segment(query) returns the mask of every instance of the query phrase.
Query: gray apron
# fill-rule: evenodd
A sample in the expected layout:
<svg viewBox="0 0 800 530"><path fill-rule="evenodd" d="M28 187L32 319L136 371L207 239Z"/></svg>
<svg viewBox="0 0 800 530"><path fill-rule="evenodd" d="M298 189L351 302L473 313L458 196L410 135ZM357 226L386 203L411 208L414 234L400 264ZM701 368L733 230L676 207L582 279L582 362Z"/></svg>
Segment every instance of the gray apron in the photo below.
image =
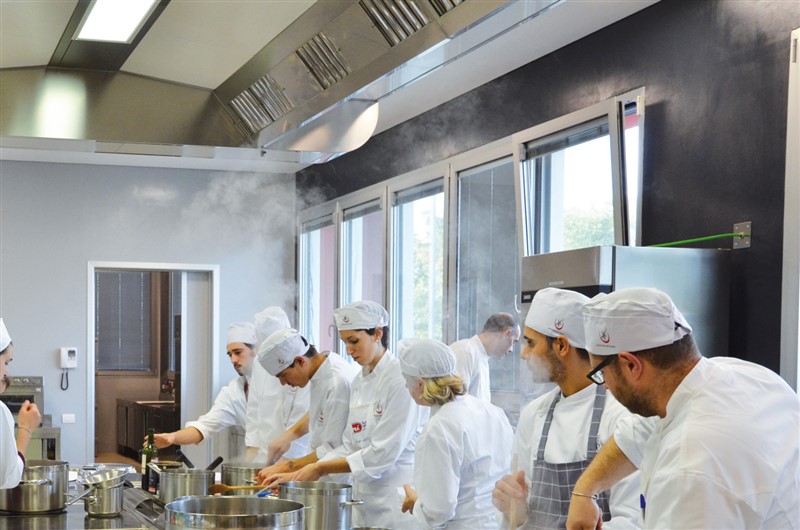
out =
<svg viewBox="0 0 800 530"><path fill-rule="evenodd" d="M558 392L548 411L539 444L536 458L533 462L529 500L527 529L565 529L571 494L575 483L597 453L597 437L600 421L605 404L606 392L604 386L597 386L588 439L587 458L583 461L555 464L545 462L544 457L545 449L555 407L562 394ZM611 519L608 500L608 492L603 492L597 501L602 511L604 521Z"/></svg>

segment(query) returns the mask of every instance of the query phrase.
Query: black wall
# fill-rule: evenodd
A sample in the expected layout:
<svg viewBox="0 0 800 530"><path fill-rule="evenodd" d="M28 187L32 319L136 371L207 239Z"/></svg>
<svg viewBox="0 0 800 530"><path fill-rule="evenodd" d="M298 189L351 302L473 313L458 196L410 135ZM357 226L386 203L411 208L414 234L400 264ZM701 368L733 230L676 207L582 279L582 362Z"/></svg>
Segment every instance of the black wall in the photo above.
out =
<svg viewBox="0 0 800 530"><path fill-rule="evenodd" d="M790 31L800 26L800 1L756 1L664 0L649 8L374 137L360 149L324 165L313 166L297 174L300 195L309 189L322 190L328 200L460 153L638 87L646 87L646 109L642 229L644 245L728 232L736 222L753 221L753 243L750 249L733 252L730 354L779 370L782 235Z"/></svg>

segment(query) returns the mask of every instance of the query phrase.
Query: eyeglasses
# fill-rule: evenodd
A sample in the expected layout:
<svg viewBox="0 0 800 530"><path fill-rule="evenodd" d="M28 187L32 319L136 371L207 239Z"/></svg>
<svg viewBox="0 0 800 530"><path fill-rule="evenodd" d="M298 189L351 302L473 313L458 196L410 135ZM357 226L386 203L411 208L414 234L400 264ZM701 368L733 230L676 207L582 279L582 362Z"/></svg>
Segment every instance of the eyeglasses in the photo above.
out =
<svg viewBox="0 0 800 530"><path fill-rule="evenodd" d="M618 355L611 355L606 358L591 371L586 376L594 383L598 385L604 384L605 378L604 379L603 369L616 359Z"/></svg>

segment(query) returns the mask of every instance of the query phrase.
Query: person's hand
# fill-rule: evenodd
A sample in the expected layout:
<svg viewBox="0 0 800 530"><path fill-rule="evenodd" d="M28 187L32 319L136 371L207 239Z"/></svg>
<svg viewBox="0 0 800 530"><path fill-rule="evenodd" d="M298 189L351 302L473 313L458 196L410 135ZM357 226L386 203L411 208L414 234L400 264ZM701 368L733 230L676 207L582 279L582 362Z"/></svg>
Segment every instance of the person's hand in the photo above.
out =
<svg viewBox="0 0 800 530"><path fill-rule="evenodd" d="M566 525L567 530L587 530L602 529L602 512L594 499L587 497L574 495L571 497Z"/></svg>
<svg viewBox="0 0 800 530"><path fill-rule="evenodd" d="M497 482L492 494L492 500L494 505L510 522L511 528L515 528L523 524L527 519L527 501L529 489L525 480L525 472L521 470L514 475L506 475Z"/></svg>
<svg viewBox="0 0 800 530"><path fill-rule="evenodd" d="M317 481L322 475L317 463L312 463L305 466L298 471L285 473L278 473L266 478L261 484L262 486L269 487L273 487L281 483L288 482L313 481Z"/></svg>
<svg viewBox="0 0 800 530"><path fill-rule="evenodd" d="M267 464L270 465L274 464L290 449L291 445L295 438L291 432L286 431L268 444Z"/></svg>
<svg viewBox="0 0 800 530"><path fill-rule="evenodd" d="M401 509L403 513L409 512L413 515L413 510L416 502L418 498L417 493L413 490L409 484L404 484L404 488L406 496L403 501Z"/></svg>
<svg viewBox="0 0 800 530"><path fill-rule="evenodd" d="M269 466L262 468L257 474L256 479L259 484L265 485L270 483L269 479L279 474L288 474L289 470L285 462Z"/></svg>
<svg viewBox="0 0 800 530"><path fill-rule="evenodd" d="M158 449L162 449L170 446L174 444L175 438L174 433L154 433L154 444ZM146 435L143 442L143 446L147 445L148 440Z"/></svg>
<svg viewBox="0 0 800 530"><path fill-rule="evenodd" d="M17 422L20 427L32 433L36 429L41 425L41 414L36 404L31 403L29 400L25 400L21 406L19 411L18 422Z"/></svg>

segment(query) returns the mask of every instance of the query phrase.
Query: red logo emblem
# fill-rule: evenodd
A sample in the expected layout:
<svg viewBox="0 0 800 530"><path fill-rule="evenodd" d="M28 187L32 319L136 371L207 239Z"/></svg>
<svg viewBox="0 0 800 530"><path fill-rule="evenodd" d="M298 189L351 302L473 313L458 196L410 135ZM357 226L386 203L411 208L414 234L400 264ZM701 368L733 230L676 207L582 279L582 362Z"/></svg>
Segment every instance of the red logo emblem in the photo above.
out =
<svg viewBox="0 0 800 530"><path fill-rule="evenodd" d="M383 411L382 404L378 403L375 408L375 414L377 415L381 415Z"/></svg>
<svg viewBox="0 0 800 530"><path fill-rule="evenodd" d="M353 433L360 433L366 426L366 422L354 422L356 423L352 423L351 428L352 426Z"/></svg>
<svg viewBox="0 0 800 530"><path fill-rule="evenodd" d="M556 330L561 331L564 327L564 320L562 319L558 319L554 322L554 326Z"/></svg>
<svg viewBox="0 0 800 530"><path fill-rule="evenodd" d="M344 315L342 320L343 320L344 323L349 323L350 321L349 317L348 315Z"/></svg>
<svg viewBox="0 0 800 530"><path fill-rule="evenodd" d="M603 330L600 334L600 339L604 344L608 344L611 340L607 330Z"/></svg>

